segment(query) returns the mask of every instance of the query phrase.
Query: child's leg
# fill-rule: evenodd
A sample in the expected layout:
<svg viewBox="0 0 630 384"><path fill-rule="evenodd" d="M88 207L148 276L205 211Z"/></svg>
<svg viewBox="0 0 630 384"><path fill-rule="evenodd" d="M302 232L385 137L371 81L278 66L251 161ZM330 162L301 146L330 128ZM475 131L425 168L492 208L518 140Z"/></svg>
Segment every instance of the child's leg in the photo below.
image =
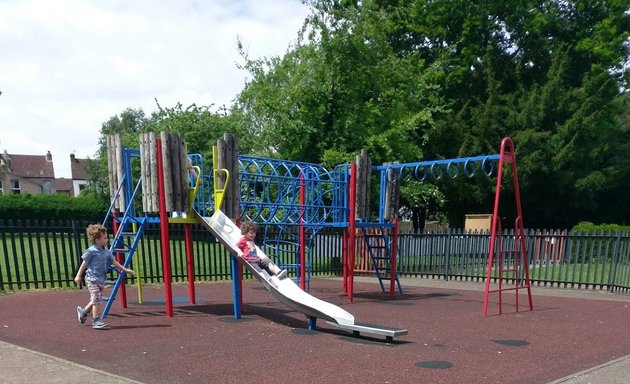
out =
<svg viewBox="0 0 630 384"><path fill-rule="evenodd" d="M272 275L276 275L280 272L280 268L274 264L269 263L269 269Z"/></svg>
<svg viewBox="0 0 630 384"><path fill-rule="evenodd" d="M100 308L101 304L100 302L92 305L92 315L93 319L96 319L100 317L100 312L101 312Z"/></svg>
<svg viewBox="0 0 630 384"><path fill-rule="evenodd" d="M260 257L259 265L260 263L261 268L265 269L271 275L277 275L280 271L280 270L275 264L271 263L268 257L264 256L260 256L259 259Z"/></svg>
<svg viewBox="0 0 630 384"><path fill-rule="evenodd" d="M90 301L84 309L87 312L91 311L93 319L96 319L100 317L100 312L101 312L100 308L102 301L102 297L103 285L92 281L88 281L90 282L86 282L90 293Z"/></svg>

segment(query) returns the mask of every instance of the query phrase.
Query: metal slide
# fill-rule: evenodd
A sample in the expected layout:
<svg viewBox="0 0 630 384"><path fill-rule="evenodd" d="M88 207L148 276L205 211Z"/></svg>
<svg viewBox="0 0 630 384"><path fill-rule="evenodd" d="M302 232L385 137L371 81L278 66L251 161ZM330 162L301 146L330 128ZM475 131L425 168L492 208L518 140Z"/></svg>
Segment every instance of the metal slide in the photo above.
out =
<svg viewBox="0 0 630 384"><path fill-rule="evenodd" d="M270 276L266 271L262 270L256 265L250 264L241 257L237 257L240 263L244 265L263 285L266 289L272 293L276 299L288 306L313 318L321 318L326 320L331 324L343 329L350 330L356 335L362 332L386 336L388 340L396 336L407 334L407 330L355 323L354 316L336 305L327 302L317 298L305 292L291 278L284 278L280 280L275 276ZM239 228L221 211L217 211L211 218L199 216L204 227L210 231L222 244L228 248L233 255L238 255L239 249L235 246L241 236ZM261 249L257 247L257 254L264 254Z"/></svg>

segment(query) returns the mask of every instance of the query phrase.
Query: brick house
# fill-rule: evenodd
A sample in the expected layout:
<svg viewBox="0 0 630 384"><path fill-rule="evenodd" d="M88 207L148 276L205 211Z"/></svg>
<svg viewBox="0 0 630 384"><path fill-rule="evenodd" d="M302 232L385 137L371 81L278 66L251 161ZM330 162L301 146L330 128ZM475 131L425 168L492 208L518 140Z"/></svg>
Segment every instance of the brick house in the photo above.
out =
<svg viewBox="0 0 630 384"><path fill-rule="evenodd" d="M52 156L49 150L46 155L34 155L8 154L6 150L0 156L0 194L18 193L43 194L50 194L55 192L54 185L55 177Z"/></svg>
<svg viewBox="0 0 630 384"><path fill-rule="evenodd" d="M74 154L70 154L71 170L72 179L60 178L55 178L52 156L49 150L46 155L32 155L10 154L5 150L0 156L0 194L17 194L21 193L40 194L51 194L55 193L75 197L83 190L88 183L85 167L87 159L77 159Z"/></svg>
<svg viewBox="0 0 630 384"><path fill-rule="evenodd" d="M75 197L79 195L82 190L88 185L88 180L86 170L86 163L90 160L76 158L74 154L70 154L71 171L72 185Z"/></svg>

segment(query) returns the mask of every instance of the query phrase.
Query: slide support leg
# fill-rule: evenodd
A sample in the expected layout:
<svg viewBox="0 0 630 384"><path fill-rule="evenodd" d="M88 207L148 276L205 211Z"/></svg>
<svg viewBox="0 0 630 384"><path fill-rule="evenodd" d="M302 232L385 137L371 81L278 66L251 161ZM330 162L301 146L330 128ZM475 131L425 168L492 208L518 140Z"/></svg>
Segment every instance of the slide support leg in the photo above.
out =
<svg viewBox="0 0 630 384"><path fill-rule="evenodd" d="M308 330L311 331L315 331L316 329L316 322L317 318L315 317L308 317Z"/></svg>

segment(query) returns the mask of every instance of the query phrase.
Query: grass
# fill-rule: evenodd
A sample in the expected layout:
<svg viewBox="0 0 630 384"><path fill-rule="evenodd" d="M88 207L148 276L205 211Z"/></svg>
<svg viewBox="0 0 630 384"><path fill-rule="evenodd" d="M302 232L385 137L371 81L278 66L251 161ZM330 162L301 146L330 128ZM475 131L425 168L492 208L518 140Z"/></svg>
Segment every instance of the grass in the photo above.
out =
<svg viewBox="0 0 630 384"><path fill-rule="evenodd" d="M88 245L83 242L57 236L40 237L24 235L11 237L2 235L0 239L0 290L5 289L13 290L47 288L74 287L73 279L81 261L80 256ZM202 240L193 240L193 260L196 278L208 280L219 280L230 276L229 254L225 248L219 244ZM137 273L144 283L155 283L163 280L161 240L144 236L134 255L131 266ZM170 241L170 258L173 281L187 280L187 267L185 241L176 239ZM108 278L115 278L115 272Z"/></svg>

